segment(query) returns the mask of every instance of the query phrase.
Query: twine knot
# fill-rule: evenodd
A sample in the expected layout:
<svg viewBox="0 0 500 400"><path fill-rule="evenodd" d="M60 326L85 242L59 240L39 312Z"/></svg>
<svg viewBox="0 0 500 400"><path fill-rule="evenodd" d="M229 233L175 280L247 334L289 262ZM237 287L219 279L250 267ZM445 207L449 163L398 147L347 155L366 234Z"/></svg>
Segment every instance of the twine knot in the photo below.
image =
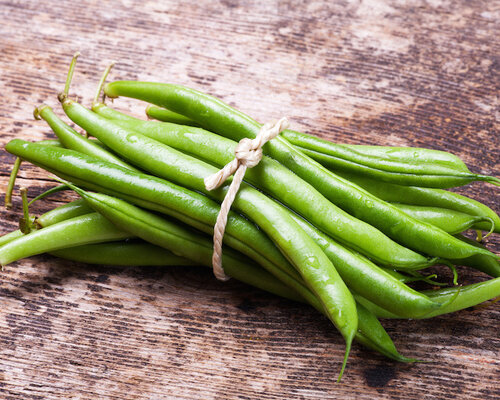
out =
<svg viewBox="0 0 500 400"><path fill-rule="evenodd" d="M253 140L248 138L243 138L238 144L235 150L235 157L239 162L240 165L244 165L250 168L254 167L259 163L262 158L262 148L257 146Z"/></svg>
<svg viewBox="0 0 500 400"><path fill-rule="evenodd" d="M251 168L257 165L261 161L263 154L262 149L263 145L277 136L282 131L288 128L289 124L288 119L284 117L274 124L268 123L264 124L257 135L254 139L245 138L240 141L235 149L235 158L216 173L204 179L206 189L210 191L215 189L222 185L230 176L234 174L231 184L221 205L214 229L214 250L212 260L214 276L221 281L226 281L230 278L224 273L222 266L222 240L224 233L229 211L241 184L247 168Z"/></svg>

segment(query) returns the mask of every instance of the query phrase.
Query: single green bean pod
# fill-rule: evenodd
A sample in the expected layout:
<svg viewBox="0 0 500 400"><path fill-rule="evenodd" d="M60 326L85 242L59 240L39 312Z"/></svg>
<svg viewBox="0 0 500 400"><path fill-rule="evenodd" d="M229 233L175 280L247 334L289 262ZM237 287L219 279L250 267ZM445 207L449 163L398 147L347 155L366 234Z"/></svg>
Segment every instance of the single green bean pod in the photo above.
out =
<svg viewBox="0 0 500 400"><path fill-rule="evenodd" d="M393 205L414 218L433 225L452 235L457 234L475 227L484 222L490 224L490 232L496 227L493 221L490 217L470 215L459 211L436 207L420 206L397 203Z"/></svg>
<svg viewBox="0 0 500 400"><path fill-rule="evenodd" d="M445 188L460 186L476 181L485 181L498 185L500 181L494 177L470 173L468 170L464 171L462 165L458 169L453 165L444 165L440 163L422 163L415 156L403 161L396 161L389 158L384 158L367 155L345 146L341 146L316 137L289 130L284 132L283 136L300 150L327 168L335 170L358 174L382 181L403 185L428 187Z"/></svg>
<svg viewBox="0 0 500 400"><path fill-rule="evenodd" d="M143 241L135 240L133 241L121 241L84 245L52 251L49 251L51 255L68 260L90 264L94 264L120 266L192 266L200 264L174 254L170 251L158 246Z"/></svg>
<svg viewBox="0 0 500 400"><path fill-rule="evenodd" d="M475 200L468 198L457 193L439 189L427 188L411 186L404 186L381 182L354 174L349 174L341 172L342 176L383 200L393 203L399 203L418 206L431 207L436 207L458 211L467 214L491 219L495 225L494 232L500 233L500 218L495 212L485 205ZM479 222L474 225L474 229L479 229L487 231L491 228L491 224L488 219L487 222Z"/></svg>

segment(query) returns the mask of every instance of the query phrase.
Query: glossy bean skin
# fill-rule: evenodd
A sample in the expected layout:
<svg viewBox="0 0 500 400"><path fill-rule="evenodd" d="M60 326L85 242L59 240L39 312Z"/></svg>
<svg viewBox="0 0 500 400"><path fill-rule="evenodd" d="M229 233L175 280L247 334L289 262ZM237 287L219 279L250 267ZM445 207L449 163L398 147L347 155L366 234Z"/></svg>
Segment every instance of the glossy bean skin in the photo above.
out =
<svg viewBox="0 0 500 400"><path fill-rule="evenodd" d="M116 225L145 240L171 250L175 250L179 254L203 265L210 267L212 250L211 241L191 231L184 229L177 224L127 203L122 200L101 194L78 191L89 204ZM392 341L375 317L361 306L357 304L357 310L360 310L358 331L355 338L363 344L382 353L394 359L407 362L412 360L401 356L396 350ZM328 314L321 303L300 279L295 280L278 269L270 272L292 289L316 309L328 317ZM226 258L222 263L231 267L226 271L231 275L238 274L242 267L231 260L231 251L222 254L224 258L229 257L229 265ZM262 283L263 276L258 276L256 280L246 274L243 281L269 291ZM197 249L191 248L189 242L196 242ZM267 278L267 281L273 282L272 278ZM232 270L233 266L239 270Z"/></svg>
<svg viewBox="0 0 500 400"><path fill-rule="evenodd" d="M143 121L126 115L101 104L93 105L93 110L106 118L112 119L116 123L122 127L134 130L186 153L216 164L222 166L231 160L236 144L228 139L201 130L187 129L178 125L158 124L154 122ZM474 216L454 210L439 208L408 205L393 203L392 205L417 220L433 225L451 234L459 233L471 228L485 228L490 229L492 223L489 217L483 216ZM245 179L261 189L269 192L276 197L275 193L270 192L278 189L275 180L276 172L270 170L267 175L271 175L270 179L265 180L266 174L261 170L265 168L257 166L248 172ZM317 226L334 237L337 235L326 227L321 225L322 221L315 223L312 217L298 211ZM263 164L267 162L273 167L273 161L264 156ZM363 254L363 250L352 245L347 244L350 248L355 248ZM210 147L210 152L206 151L206 147ZM342 242L343 238L336 238ZM317 205L319 202L310 202ZM389 248L384 244L385 249ZM325 214L325 219L329 219Z"/></svg>
<svg viewBox="0 0 500 400"><path fill-rule="evenodd" d="M494 232L500 233L500 218L495 212L485 205L475 200L468 198L457 193L439 189L397 185L388 183L383 183L364 177L358 175L339 172L344 178L349 180L378 197L388 202L430 207L438 207L453 210L472 215L490 218L494 222L495 226ZM474 226L476 229L489 230L489 223L479 223Z"/></svg>
<svg viewBox="0 0 500 400"><path fill-rule="evenodd" d="M142 206L169 215L173 215L184 221L193 225L211 235L211 226L215 221L217 210L210 206L208 199L191 196L189 202L193 207L192 211L200 211L199 215L193 214L188 216L176 211L176 199L171 187L168 183L150 176L133 172L66 149L46 149L42 146L19 140L13 140L5 148L14 154L22 156L27 160L62 177L92 188L125 198ZM372 314L364 312L359 315L358 331L355 336L357 340L368 347L398 361L406 362L413 361L402 356L395 350L393 342L378 321ZM240 220L235 214L231 212L224 240L245 252L253 243L268 256L273 253L274 246L267 246L265 240L259 240L260 231L249 228L245 220ZM135 193L140 191L149 199L145 200L125 193ZM232 239L229 235L233 229L238 237ZM240 242L238 238L242 239L251 238L249 243ZM178 195L177 201L182 199L182 195Z"/></svg>
<svg viewBox="0 0 500 400"><path fill-rule="evenodd" d="M446 259L459 259L485 252L463 243L439 229L411 218L401 211L348 181L334 174L296 149L282 137L278 137L263 146L263 152L280 162L312 185L327 198L354 216L376 227L405 246L430 255ZM255 138L260 128L259 124L244 114L233 109L219 100L195 90L175 85L127 81L117 81L105 85L104 92L110 97L126 96L136 98L163 107L191 118L208 130L238 141L245 137ZM496 257L491 252L489 256Z"/></svg>
<svg viewBox="0 0 500 400"><path fill-rule="evenodd" d="M77 151L81 153L96 157L103 160L116 164L129 169L138 170L126 163L116 156L105 150L97 144L81 135L58 117L49 106L44 105L34 110L36 118L44 119L52 129L58 138L63 147Z"/></svg>
<svg viewBox="0 0 500 400"><path fill-rule="evenodd" d="M180 224L139 208L120 199L103 194L86 192L76 188L75 189L93 209L110 221L113 225L135 237L138 237L151 243L171 251L177 255L188 259L198 264L210 267L212 263L212 242L210 238ZM267 281L272 281L269 273L257 267L247 258L230 249L226 249L222 256L225 270L230 276L265 290ZM296 293L294 299L299 298Z"/></svg>
<svg viewBox="0 0 500 400"><path fill-rule="evenodd" d="M121 241L84 245L52 251L49 252L50 254L67 260L89 264L94 264L118 266L193 266L198 264L183 257L178 256L163 248L138 240L132 241Z"/></svg>
<svg viewBox="0 0 500 400"><path fill-rule="evenodd" d="M297 217L293 219L320 245L337 269L346 283L373 301L388 309L411 318L415 315L423 314L439 306L417 292L411 289L364 258L349 251L338 245L326 236L313 228L303 220ZM126 229L138 237L161 246L162 240L171 245L173 240L163 239L157 231L148 232L151 226L161 226L166 223L163 219L129 204L121 200L100 194L80 194L91 204L94 209L111 220L116 226ZM308 293L304 294L298 282L302 282L289 273L283 274L280 269L268 271L300 293L311 304ZM131 228L139 223L130 219L124 218L123 214L136 216L136 220L141 218L139 227L135 231ZM211 264L211 242L208 246L210 254L206 255L206 263Z"/></svg>
<svg viewBox="0 0 500 400"><path fill-rule="evenodd" d="M45 213L39 217L35 217L35 225L40 228L46 227L65 220L92 212L94 210L81 199L70 203L65 204ZM20 237L25 236L19 229L0 236L0 246L2 246L9 242Z"/></svg>
<svg viewBox="0 0 500 400"><path fill-rule="evenodd" d="M80 199L67 203L47 212L36 218L36 224L42 228L58 223L71 218L83 215L93 212L93 210L83 199Z"/></svg>
<svg viewBox="0 0 500 400"><path fill-rule="evenodd" d="M0 265L4 266L12 262L31 256L48 252L53 252L57 254L57 250L66 249L70 252L73 247L132 238L132 234L117 227L101 214L94 212L66 220L32 232L9 243L0 248ZM298 294L286 286L266 271L253 264L244 262L248 259L239 260L235 257L228 256L226 260L226 267L238 279L278 295L295 300L302 300ZM198 243L183 242L184 245L189 246L192 255L200 254Z"/></svg>
<svg viewBox="0 0 500 400"><path fill-rule="evenodd" d="M313 187L299 178L286 168L274 160L268 157L264 157L258 165L246 171L245 180L262 190L266 192L306 218L311 223L345 245L358 251L374 260L378 263L400 269L419 269L424 268L433 263L421 255L405 248L390 239L378 230L367 224L351 216L335 206L323 196ZM222 167L234 158L234 150L237 144L230 140L198 128L187 128L183 126L152 121L148 122L130 118L126 121L123 116L121 121L113 120L113 123L132 132L138 132L178 150ZM101 106L97 112L111 115L114 111ZM300 187L300 190L289 190L294 187ZM374 242L379 244L372 246Z"/></svg>
<svg viewBox="0 0 500 400"><path fill-rule="evenodd" d="M50 148L15 139L6 144L6 150L76 184L121 198L137 205L170 215L190 225L207 230L211 233L219 210L218 204L210 201L204 196L172 184L164 180L135 172L70 150L52 147ZM264 250L266 243L260 231L255 228L244 241L236 239L245 235L253 225L243 218L237 218L230 212L224 240L242 253L249 252L250 257L259 252L265 257L269 257L269 253L276 251L273 242L269 241L270 248ZM348 310L348 316L344 313L334 313L332 308L328 309L323 303L324 310L328 312L328 316L339 324L338 329L345 335L348 350L356 331L355 327L358 322L356 311ZM333 287L328 280L323 287L324 277L319 274L317 284L322 284L321 289L326 289L327 293L323 292L323 298L327 296L332 301L327 307L336 302L335 307L343 307L344 302L356 305L346 287L348 296L341 295L334 299L332 294L340 280L340 276ZM322 267L332 265L327 258ZM316 267L318 259L310 260ZM209 223L200 223L200 219ZM233 236L233 242L228 240Z"/></svg>
<svg viewBox="0 0 500 400"><path fill-rule="evenodd" d="M18 156L13 165L7 186L6 190L4 203L6 209L10 209L12 206L12 196L17 176L22 163L22 161ZM61 146L60 142L57 140L44 140L37 143L44 145L50 145Z"/></svg>
<svg viewBox="0 0 500 400"><path fill-rule="evenodd" d="M398 281L397 279L385 272L365 258L354 254L335 243L329 238L302 220L294 218L308 234L320 245L337 269L348 286L352 286L374 301L381 300L386 307L397 307L401 313L407 312L409 316L419 313L425 313L438 305L427 299ZM223 165L226 161L223 157L230 158L234 148L225 146L229 140L220 137L218 141L208 141L205 132L200 130L184 132L181 126L181 137L189 136L191 140L182 150L197 149L190 151L200 155L206 154L204 144L209 143L209 148L216 152L222 148L226 149L217 160ZM135 125L117 123L121 126L132 128L158 139L165 137L165 133L161 128L158 133L154 129L160 126L153 123L139 123ZM252 172L256 173L255 181L262 180L264 172L258 166L247 172L249 176ZM117 112L101 105L100 109L109 117ZM119 113L118 115L122 121L134 122L135 119ZM277 175L275 171L271 169L269 183L272 184ZM169 141L169 144L179 144L174 141ZM209 158L210 161L215 162L216 158ZM265 157L264 161L273 162ZM382 296L383 289L387 292ZM317 202L314 206L317 210Z"/></svg>
<svg viewBox="0 0 500 400"><path fill-rule="evenodd" d="M196 122L182 115L169 110L153 106L148 106L145 111L148 118L159 120L176 124L191 126L200 126Z"/></svg>
<svg viewBox="0 0 500 400"><path fill-rule="evenodd" d="M490 224L490 230L493 225L493 221L489 217L475 216L454 210L447 209L436 207L428 207L396 203L392 204L414 218L433 225L441 229L450 234L456 234L478 226L479 223L485 222Z"/></svg>
<svg viewBox="0 0 500 400"><path fill-rule="evenodd" d="M489 257L485 257L481 255L477 255L471 257L460 260L460 265L463 265L471 267L487 274L495 278L500 277L500 261L496 260ZM457 235L456 237L474 246L484 248L484 246L477 242L461 235Z"/></svg>
<svg viewBox="0 0 500 400"><path fill-rule="evenodd" d="M387 307L398 307L398 311L408 313L409 317L414 314L427 312L437 305L406 286L361 256L357 256L335 243L312 227L308 228L301 226L317 243L319 239L320 245L325 252L325 242L330 242L330 255L326 254L339 271L343 279L349 286L353 285L374 301L381 300ZM185 149L194 148L201 149L205 148L200 144L207 139L202 131L202 136ZM222 138L217 143L210 142L210 149L216 151L230 141ZM151 134L158 125L144 124L139 131ZM256 172L256 180L262 177L264 172L255 167L247 173ZM101 106L108 117L113 114L113 110ZM122 121L135 120L120 113L119 115ZM200 129L195 132L191 131L187 133L191 139ZM271 171L270 184L276 176L275 172ZM380 291L383 287L388 292L382 297ZM227 157L231 157L233 149L229 147ZM163 136L160 131L160 135L153 135L159 138ZM225 159L217 159L223 164ZM102 121L99 125L102 133ZM136 126L123 125L131 127L140 127ZM311 233L316 231L316 236ZM121 134L116 133L115 137ZM197 142L201 146L196 146ZM343 269L342 273L339 268ZM266 159L265 161L273 161Z"/></svg>
<svg viewBox="0 0 500 400"><path fill-rule="evenodd" d="M470 172L465 163L457 156L449 152L431 149L414 147L399 147L372 145L364 145L344 144L342 145L365 155L402 162L412 162L416 164L436 164L451 168L458 171Z"/></svg>
<svg viewBox="0 0 500 400"><path fill-rule="evenodd" d="M422 292L432 299L441 303L444 306L418 318L416 319L425 319L466 309L500 296L500 278L495 278L486 281L464 286L458 286L447 288L425 291ZM357 301L373 313L379 318L389 318L393 319L401 317L382 308L355 294Z"/></svg>
<svg viewBox="0 0 500 400"><path fill-rule="evenodd" d="M179 256L163 248L149 243L136 241L126 241L92 244L73 247L50 251L52 255L69 260L93 264L102 264L120 266L161 266L172 265L179 266L200 264ZM399 354L391 339L376 317L358 303L357 310L359 316L357 332L355 338L359 343L388 357L401 362L408 362L415 361ZM287 298L300 301L305 299L320 312L324 314L321 303L314 298L311 293L307 295L308 288L302 286L302 298L297 298L295 291L286 287L273 276L266 276L262 274L257 274L258 279L265 279L264 285L260 282L259 286L272 293ZM44 240L50 235L47 231L44 231ZM252 283L246 279L244 283ZM245 272L249 269L245 267Z"/></svg>
<svg viewBox="0 0 500 400"><path fill-rule="evenodd" d="M345 338L348 350L357 329L357 319L354 299L328 258L319 247L276 203L260 192L243 183L240 187L232 206L234 210L239 210L256 223L273 241L280 250L292 263L309 287L322 303L329 317ZM217 172L216 168L197 159L186 155L163 144L138 133L125 131L114 123L67 99L63 104L63 108L70 119L130 162L155 175L197 191L222 202L229 187L228 182L213 192L205 189L204 178Z"/></svg>
<svg viewBox="0 0 500 400"><path fill-rule="evenodd" d="M296 146L296 148L325 167L331 170L342 171L353 173L369 177L383 182L387 182L401 185L440 188L442 189L463 186L475 181L484 181L492 183L497 182L494 177L479 175L468 172L458 171L454 169L439 165L422 165L418 164L414 165L380 159L375 159L369 163L375 166L370 166L327 154L319 151L304 147ZM392 168L392 171L382 169L385 165L387 169ZM366 155L362 158L369 158ZM344 149L353 151L353 150L346 148ZM379 164L379 168L375 167Z"/></svg>
<svg viewBox="0 0 500 400"><path fill-rule="evenodd" d="M0 237L0 246L2 246L20 237L24 236L24 233L19 229L16 230L11 232L9 232L1 236Z"/></svg>
<svg viewBox="0 0 500 400"><path fill-rule="evenodd" d="M91 213L69 219L47 227L43 229L33 231L6 244L0 248L0 265L4 266L20 259L47 252L67 247L125 239L131 236L131 235L118 229L103 217L96 213Z"/></svg>
<svg viewBox="0 0 500 400"><path fill-rule="evenodd" d="M453 169L457 171L471 173L467 167L459 157L447 152L423 148L407 147L398 147L371 145L366 145L340 144L322 140L322 141L332 148L324 153L334 155L341 157L345 151L347 156L343 158L357 157L357 155L366 156L372 161L376 159L383 161L395 162L407 164L424 165L428 164L426 168L437 165ZM196 122L184 116L160 107L149 105L146 110L146 115L150 118L165 122L184 125L195 126L199 126ZM295 145L294 140L291 139L290 135L299 136L299 142L297 147L306 147L300 141L300 136L310 137L300 132L285 130L283 136ZM399 172L407 172L405 168ZM362 161L357 159L358 162Z"/></svg>
<svg viewBox="0 0 500 400"><path fill-rule="evenodd" d="M213 244L209 237L184 227L179 224L128 203L123 200L100 193L89 193L77 188L73 189L82 196L93 209L108 219L116 226L148 242L164 248L201 265L210 267L212 263ZM301 292L295 288L303 286L300 279L295 277L293 273L288 273L278 268L268 271L299 293ZM232 265L227 271L230 276L235 274L234 268L239 269L241 262L250 262L237 256L235 252L230 249L225 249L223 256L223 266L227 263ZM314 301L306 297L312 292L308 291L304 296L309 302ZM253 285L258 287L258 282L254 282Z"/></svg>
<svg viewBox="0 0 500 400"><path fill-rule="evenodd" d="M418 315L423 315L441 306L427 297L410 288L390 274L382 270L365 258L341 246L320 231L312 227L296 215L295 219L302 229L316 241L337 268L342 278L352 291L359 293L381 307L407 318L414 318Z"/></svg>
<svg viewBox="0 0 500 400"><path fill-rule="evenodd" d="M28 161L55 174L61 178L86 188L117 197L144 208L166 214L208 234L212 235L214 226L220 207L217 203L200 194L155 177L127 169L71 150L59 148L49 148L15 138L6 145L6 150L16 155L20 155ZM230 211L224 239L225 243L263 265L270 263L286 271L294 269L269 239L254 225L236 213Z"/></svg>

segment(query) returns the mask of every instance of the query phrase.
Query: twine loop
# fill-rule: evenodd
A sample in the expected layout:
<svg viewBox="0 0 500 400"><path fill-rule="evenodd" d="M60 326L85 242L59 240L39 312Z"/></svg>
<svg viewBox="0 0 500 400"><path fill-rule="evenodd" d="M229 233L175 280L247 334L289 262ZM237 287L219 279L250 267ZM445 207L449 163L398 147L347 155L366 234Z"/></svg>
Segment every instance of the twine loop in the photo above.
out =
<svg viewBox="0 0 500 400"><path fill-rule="evenodd" d="M234 174L231 184L221 205L214 229L214 248L212 260L214 276L221 281L227 281L229 278L224 272L222 265L222 240L227 222L228 214L231 206L242 182L247 168L251 168L257 165L261 160L263 155L262 150L263 145L277 136L282 131L288 128L289 124L288 119L285 117L273 124L267 123L262 126L257 136L253 139L245 138L240 141L235 149L235 158L216 173L204 179L205 186L208 191L213 190L221 186L230 176Z"/></svg>

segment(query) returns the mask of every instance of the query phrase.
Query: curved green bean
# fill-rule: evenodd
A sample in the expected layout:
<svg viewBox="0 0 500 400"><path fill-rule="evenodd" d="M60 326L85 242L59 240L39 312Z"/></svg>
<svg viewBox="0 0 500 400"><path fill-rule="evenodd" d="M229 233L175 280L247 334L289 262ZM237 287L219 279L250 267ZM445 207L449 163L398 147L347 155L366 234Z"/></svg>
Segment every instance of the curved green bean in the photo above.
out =
<svg viewBox="0 0 500 400"><path fill-rule="evenodd" d="M138 171L137 169L131 166L113 154L105 150L99 145L81 135L68 125L63 122L53 111L48 105L43 105L37 108L36 107L34 114L36 119L44 119L52 129L58 138L63 147L71 149L87 155L94 156L105 161L108 161L126 168Z"/></svg>
<svg viewBox="0 0 500 400"><path fill-rule="evenodd" d="M496 278L485 281L465 286L458 286L434 290L423 291L422 293L434 300L440 302L443 306L423 316L417 317L417 319L425 319L466 309L500 296L500 278ZM384 309L357 295L355 295L356 300L379 318L401 318L401 317Z"/></svg>
<svg viewBox="0 0 500 400"><path fill-rule="evenodd" d="M95 264L119 266L195 266L199 264L180 256L178 256L163 248L140 240L122 241L84 245L52 251L48 254L71 261L80 262L88 264Z"/></svg>
<svg viewBox="0 0 500 400"><path fill-rule="evenodd" d="M72 218L47 227L43 229L33 231L6 244L0 248L0 265L3 266L20 259L66 247L71 247L80 245L125 239L132 236L118 229L103 217L96 213L92 213Z"/></svg>
<svg viewBox="0 0 500 400"><path fill-rule="evenodd" d="M482 216L475 216L457 211L443 208L411 205L398 203L394 203L393 205L414 218L433 225L452 235L459 233L478 226L479 223L485 222L490 224L490 230L494 229L495 225L491 218Z"/></svg>
<svg viewBox="0 0 500 400"><path fill-rule="evenodd" d="M379 182L362 176L342 172L341 175L374 195L385 201L393 203L399 203L429 207L438 207L457 211L476 216L491 218L495 225L494 232L500 233L500 218L495 212L485 205L475 200L468 198L457 193L439 189L405 186ZM482 225L478 223L473 227L476 229L488 230L490 225L489 223Z"/></svg>

